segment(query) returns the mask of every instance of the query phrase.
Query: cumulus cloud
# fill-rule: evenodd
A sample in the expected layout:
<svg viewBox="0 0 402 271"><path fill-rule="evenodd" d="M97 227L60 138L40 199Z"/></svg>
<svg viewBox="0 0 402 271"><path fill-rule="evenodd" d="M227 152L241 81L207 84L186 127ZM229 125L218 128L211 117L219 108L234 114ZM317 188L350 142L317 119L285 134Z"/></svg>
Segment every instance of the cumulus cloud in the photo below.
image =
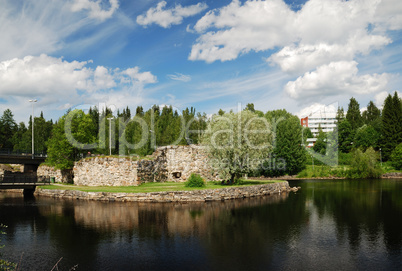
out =
<svg viewBox="0 0 402 271"><path fill-rule="evenodd" d="M176 74L171 74L167 75L170 79L178 81L187 82L191 81L191 76L179 73L174 73Z"/></svg>
<svg viewBox="0 0 402 271"><path fill-rule="evenodd" d="M156 77L149 72L140 72L138 67L130 68L121 71L117 69L113 70L102 66L98 66L94 69L86 66L91 61L73 61L69 62L60 58L56 58L42 54L38 57L32 56L27 56L21 59L17 58L10 60L0 62L0 92L1 96L44 97L48 95L62 97L68 97L71 95L76 95L78 90L83 95L103 90L111 90L117 86L122 87L129 85L138 84L142 85L156 82Z"/></svg>
<svg viewBox="0 0 402 271"><path fill-rule="evenodd" d="M78 12L83 10L87 10L88 12L88 16L91 18L97 19L101 21L103 21L112 17L115 12L119 7L119 5L118 0L109 0L108 2L111 8L107 9L103 9L101 1L79 0L75 0L70 9L74 12Z"/></svg>
<svg viewBox="0 0 402 271"><path fill-rule="evenodd" d="M367 54L374 49L378 49L390 43L390 39L384 36L374 35L369 36L362 33L356 33L356 35L350 38L346 44L329 44L325 43L311 44L302 44L286 46L277 53L271 55L268 59L268 61L279 65L282 70L288 73L295 73L304 72L326 63L333 61L349 60L353 60L356 53Z"/></svg>
<svg viewBox="0 0 402 271"><path fill-rule="evenodd" d="M185 7L180 6L182 5L177 5L173 8L165 9L167 2L165 1L161 1L156 5L158 6L150 8L144 15L139 15L136 20L138 24L145 26L153 24L156 24L164 28L168 28L172 25L176 25L181 24L184 18L188 17L193 16L205 10L208 6L204 3L198 3L198 4Z"/></svg>
<svg viewBox="0 0 402 271"><path fill-rule="evenodd" d="M382 24L383 28L390 29L397 27L399 13L385 7L392 2L398 7L397 0L378 1L376 0L356 1L313 0L307 1L299 11L294 11L281 0L259 1L247 1L243 4L238 0L234 0L228 5L219 9L210 11L197 22L193 29L201 35L193 46L189 56L189 60L203 60L207 62L232 60L249 51L264 51L280 47L284 48L267 60L278 65L285 71L294 72L304 72L317 65L342 60L351 60L357 53L368 54L372 50L381 48L392 41L385 35L384 31L372 31L369 26Z"/></svg>
<svg viewBox="0 0 402 271"><path fill-rule="evenodd" d="M296 99L303 98L309 98L314 97L318 99L321 97L342 94L342 93L365 94L374 93L383 90L388 83L389 75L385 73L381 74L374 74L358 75L357 62L353 61L341 61L337 62L331 62L331 64L319 66L315 71L307 72L302 76L298 77L295 81L291 81L287 83L284 89L289 96Z"/></svg>
<svg viewBox="0 0 402 271"><path fill-rule="evenodd" d="M193 29L202 35L197 40L193 46L189 58L191 60L204 60L207 62L212 62L218 60L224 61L236 59L239 54L249 52L250 50L259 51L267 50L274 47L290 43L292 38L296 34L296 30L292 26L293 12L282 0L262 1L247 1L242 5L240 1L234 0L229 5L222 8L210 11L198 21ZM210 29L212 31L205 32Z"/></svg>
<svg viewBox="0 0 402 271"><path fill-rule="evenodd" d="M381 109L383 108L384 102L388 95L394 96L394 91L390 92L384 91L382 91L378 93L374 96L374 102L378 108L379 107ZM402 93L398 91L395 92L397 92L399 97L402 97Z"/></svg>
<svg viewBox="0 0 402 271"><path fill-rule="evenodd" d="M312 114L319 113L323 113L321 114L328 113L336 113L338 108L338 103L335 103L327 105L319 103L315 103L305 108L304 108L297 113L296 114L299 118L303 118Z"/></svg>

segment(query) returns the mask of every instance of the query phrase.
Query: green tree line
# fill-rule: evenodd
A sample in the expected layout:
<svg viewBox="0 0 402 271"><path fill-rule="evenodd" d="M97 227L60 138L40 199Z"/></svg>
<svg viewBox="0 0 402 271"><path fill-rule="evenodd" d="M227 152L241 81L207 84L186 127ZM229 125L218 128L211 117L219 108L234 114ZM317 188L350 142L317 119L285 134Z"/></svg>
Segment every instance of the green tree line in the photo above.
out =
<svg viewBox="0 0 402 271"><path fill-rule="evenodd" d="M214 118L198 112L192 107L179 112L171 106L160 107L155 105L145 111L141 105L132 113L128 106L122 112L118 111L114 114L109 107L100 111L97 107L92 107L86 112L77 109L68 111L58 121L45 120L42 113L34 118L35 144L35 153L48 152L48 163L62 169L71 168L74 162L86 155L108 155L111 148L112 155L132 155L145 156L151 154L157 146L174 145L200 144L208 127ZM350 99L346 115L342 107L338 109L336 132L324 134L321 130L313 150L319 153L328 153L326 141L332 138L336 141L333 151L339 153L341 164L345 155L358 148L363 152L372 147L377 153L381 149L382 161L395 160L400 158L396 150L398 145L402 143L402 111L401 100L396 93L386 98L382 112L371 100L362 114L359 105L355 98ZM257 169L237 171L254 175L277 176L287 174L296 174L304 169L310 157L305 147L307 138L313 137L310 130L301 126L299 118L283 109L264 112L254 109L254 105L250 103L243 110L251 113L249 118L264 117L270 125L271 133L265 140L271 144L269 153L262 158L260 153L261 164ZM10 109L6 109L0 119L0 149L11 149L15 151L30 151L32 141L32 122L30 117L27 127L23 122L17 124ZM236 119L233 112L225 112L220 108L215 116L225 116Z"/></svg>

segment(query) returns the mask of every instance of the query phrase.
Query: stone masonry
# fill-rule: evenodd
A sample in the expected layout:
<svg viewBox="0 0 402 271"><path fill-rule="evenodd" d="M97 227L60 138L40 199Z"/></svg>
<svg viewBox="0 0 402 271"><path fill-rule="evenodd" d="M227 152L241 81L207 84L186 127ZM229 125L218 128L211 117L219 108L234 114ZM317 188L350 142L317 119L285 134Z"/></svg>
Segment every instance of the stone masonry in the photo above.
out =
<svg viewBox="0 0 402 271"><path fill-rule="evenodd" d="M200 175L207 180L219 180L218 176L214 172L209 163L208 158L206 154L203 150L201 146L195 145L188 146L167 146L158 148L153 155L157 157L165 157L167 174L167 181L185 182L192 173L196 173Z"/></svg>
<svg viewBox="0 0 402 271"><path fill-rule="evenodd" d="M37 170L37 176L53 177L55 178L55 182L70 183L74 182L73 181L73 171L70 169L63 170L57 169L53 169L55 168L45 165L40 165Z"/></svg>
<svg viewBox="0 0 402 271"><path fill-rule="evenodd" d="M187 180L191 173L197 173L207 180L218 180L217 176L209 165L206 155L200 147L195 145L188 146L167 146L158 148L149 159L138 160L129 158L98 157L86 158L75 163L74 170L74 183L78 185L99 186L135 186L145 182L162 182L169 181L182 182Z"/></svg>

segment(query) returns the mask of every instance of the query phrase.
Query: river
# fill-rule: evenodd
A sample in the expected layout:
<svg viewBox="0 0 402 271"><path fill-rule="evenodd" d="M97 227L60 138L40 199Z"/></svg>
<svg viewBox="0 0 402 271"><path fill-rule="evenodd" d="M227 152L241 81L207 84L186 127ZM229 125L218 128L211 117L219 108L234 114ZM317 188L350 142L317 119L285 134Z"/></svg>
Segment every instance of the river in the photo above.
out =
<svg viewBox="0 0 402 271"><path fill-rule="evenodd" d="M128 203L61 200L42 197L24 199L20 194L0 192L0 223L7 225L6 235L1 236L1 258L20 263L20 270L50 270L60 260L58 270L68 270L76 265L76 270L402 270L402 179L385 179L381 180L313 180L291 181L290 186L302 186L298 192L242 200L189 204Z"/></svg>

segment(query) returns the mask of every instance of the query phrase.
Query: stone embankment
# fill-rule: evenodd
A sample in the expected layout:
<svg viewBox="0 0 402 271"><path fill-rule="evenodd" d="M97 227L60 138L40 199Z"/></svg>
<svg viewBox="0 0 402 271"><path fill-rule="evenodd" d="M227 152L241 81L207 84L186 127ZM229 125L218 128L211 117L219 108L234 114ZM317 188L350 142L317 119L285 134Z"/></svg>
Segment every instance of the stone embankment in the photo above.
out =
<svg viewBox="0 0 402 271"><path fill-rule="evenodd" d="M391 173L386 173L381 176L381 178L402 178L402 172L389 172Z"/></svg>
<svg viewBox="0 0 402 271"><path fill-rule="evenodd" d="M293 187L292 189L287 181L276 183L241 187L233 187L217 189L196 190L188 191L155 192L147 193L120 193L98 192L86 192L75 190L50 190L37 188L35 195L38 196L44 196L56 198L67 199L92 200L105 201L134 202L198 202L219 201L256 197L275 194L285 192L295 192L300 188Z"/></svg>

